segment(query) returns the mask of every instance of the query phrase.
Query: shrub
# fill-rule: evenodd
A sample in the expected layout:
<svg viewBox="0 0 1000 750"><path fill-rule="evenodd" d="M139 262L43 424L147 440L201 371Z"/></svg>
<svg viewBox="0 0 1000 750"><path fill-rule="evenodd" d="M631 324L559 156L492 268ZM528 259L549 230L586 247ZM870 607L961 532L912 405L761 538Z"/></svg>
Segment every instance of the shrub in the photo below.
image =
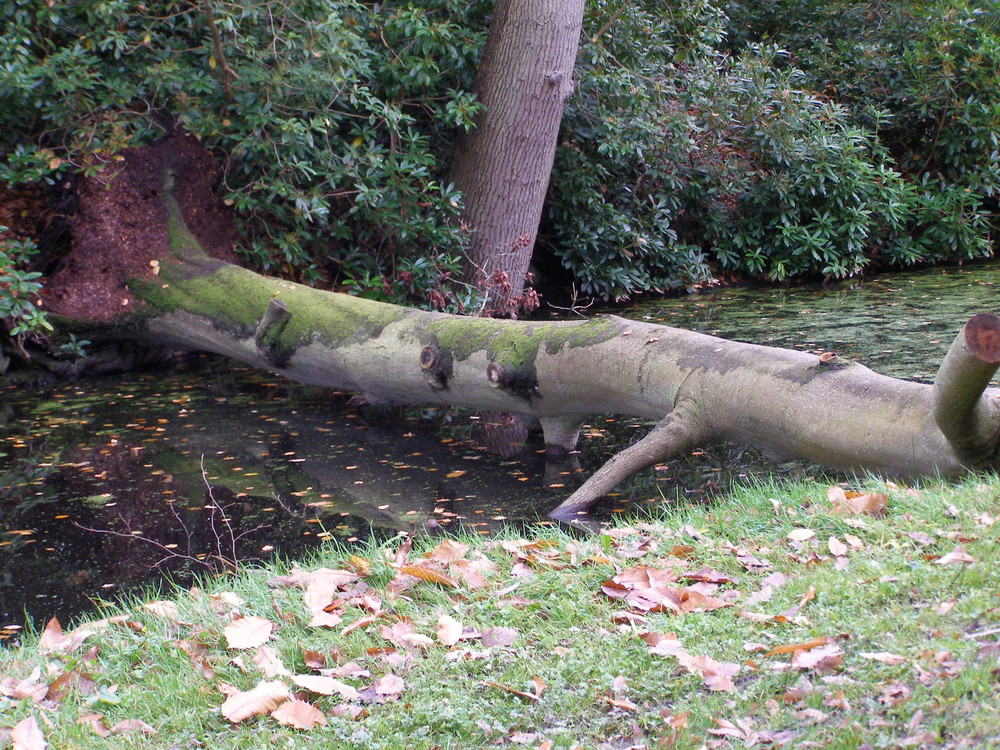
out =
<svg viewBox="0 0 1000 750"><path fill-rule="evenodd" d="M27 0L10 0L3 24L4 45L0 52L0 107L9 126L0 133L0 152L7 154L0 175L8 183L50 179L74 170L93 174L125 147L148 142L175 128L193 133L225 160L224 198L236 209L242 240L240 252L260 269L310 282L364 284L363 292L401 299L409 295L456 305L447 274L454 271L466 239L452 219L460 209L460 197L440 180L440 158L457 129L469 127L477 106L468 92L483 35L482 8L455 0L428 0L417 5L378 6L347 0L260 0L251 3L108 0L98 3L43 4Z"/></svg>
<svg viewBox="0 0 1000 750"><path fill-rule="evenodd" d="M829 13L820 3L769 3L771 13L743 8L746 25L731 24L716 4L701 2L682 5L633 4L619 15L599 4L588 17L588 35L578 65L578 90L568 109L547 211L555 253L587 294L621 299L647 290L698 284L718 272L780 280L798 275L851 276L872 263L896 265L977 257L990 253L990 211L985 202L995 192L996 124L988 126L987 103L956 103L954 116L978 123L965 128L965 146L945 147L942 139L934 168L902 155L898 141L887 138L886 119L872 100L863 112L822 92L834 84L792 64L814 60L836 39L806 34L818 13L834 28L853 27L855 35L865 35L860 13ZM764 21L796 34L797 52L746 41L769 36ZM974 142L994 149L983 170L969 160ZM727 32L738 27L745 38L737 45L727 40ZM933 57L931 53L918 43L906 55ZM914 139L921 129L917 120L902 130ZM922 96L927 108L939 93Z"/></svg>

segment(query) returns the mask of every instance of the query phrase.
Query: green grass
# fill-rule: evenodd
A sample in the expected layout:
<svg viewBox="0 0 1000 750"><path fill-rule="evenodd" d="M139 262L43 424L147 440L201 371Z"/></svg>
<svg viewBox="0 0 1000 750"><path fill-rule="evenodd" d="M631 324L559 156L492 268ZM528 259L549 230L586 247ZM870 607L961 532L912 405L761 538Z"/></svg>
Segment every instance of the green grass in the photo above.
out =
<svg viewBox="0 0 1000 750"><path fill-rule="evenodd" d="M415 748L535 747L739 747L782 742L791 747L1000 747L1000 519L1000 480L978 477L957 485L932 484L911 490L868 480L858 489L887 492L889 512L883 517L841 517L831 513L824 484L763 484L741 488L707 505L662 510L661 515L582 540L540 525L517 556L511 552L519 533L464 538L467 560L487 560L495 567L482 587L452 587L397 574L391 564L401 538L385 546L350 550L333 547L300 565L303 570L346 567L352 554L367 562L368 608L381 607L377 621L342 636L342 628L370 611L348 604L335 628L310 628L301 588L268 585L291 564L204 581L196 591L176 591L177 618L156 616L135 600L105 611L128 617L90 636L69 654L39 654L36 634L25 634L21 646L0 651L0 748L7 746L6 729L33 715L51 747L227 748L302 747ZM316 674L305 663L304 650L324 652L328 668L354 660L366 672L339 678L362 691L388 672L403 678L403 691L381 702L358 703L364 712L355 719L330 713L345 702L335 696L302 694L326 715L327 725L304 730L288 728L266 714L233 724L220 714L222 682L247 691L263 678L250 650L227 649L223 633L234 611L209 596L231 591L243 599L238 614L264 617L279 627L269 645L292 674ZM633 610L633 622L617 616L629 606L602 593L601 583L634 565L691 572L709 569L734 580L711 592L732 604L712 611L677 614ZM687 653L741 666L732 689L716 691L672 656L651 655L640 633L673 634ZM439 616L448 614L468 629L513 628L514 642L487 648L475 636L449 648L434 636ZM843 653L827 669L793 666L790 653L766 654L771 648L805 643L823 637ZM140 719L156 731L101 738L83 716L96 713L105 728L127 719ZM405 622L434 643L409 650L380 635L379 628ZM56 693L38 702L9 695L40 666L39 683L55 683ZM202 644L209 677L176 643L183 640ZM786 577L769 598L746 604L776 572ZM418 564L441 539L419 539L407 559ZM830 553L829 537L849 546L845 566ZM938 563L960 545L973 562ZM787 536L796 528L816 533L801 543Z"/></svg>

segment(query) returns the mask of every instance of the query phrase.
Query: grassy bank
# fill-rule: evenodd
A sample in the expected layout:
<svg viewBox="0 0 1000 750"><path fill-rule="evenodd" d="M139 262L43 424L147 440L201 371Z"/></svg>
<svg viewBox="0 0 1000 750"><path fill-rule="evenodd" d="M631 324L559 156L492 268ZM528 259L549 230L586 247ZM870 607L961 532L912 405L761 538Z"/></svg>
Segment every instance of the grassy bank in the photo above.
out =
<svg viewBox="0 0 1000 750"><path fill-rule="evenodd" d="M396 540L382 548L329 550L309 561L214 579L170 599L108 608L103 621L62 633L51 627L0 653L0 747L33 748L42 735L51 747L242 748L276 747L453 748L494 747L562 748L808 746L837 747L1000 747L1000 519L1000 481L994 478L910 489L870 481L859 489L884 495L832 501L824 484L807 483L743 488L706 506L679 508L648 523L634 522L581 541L551 528L490 538Z"/></svg>

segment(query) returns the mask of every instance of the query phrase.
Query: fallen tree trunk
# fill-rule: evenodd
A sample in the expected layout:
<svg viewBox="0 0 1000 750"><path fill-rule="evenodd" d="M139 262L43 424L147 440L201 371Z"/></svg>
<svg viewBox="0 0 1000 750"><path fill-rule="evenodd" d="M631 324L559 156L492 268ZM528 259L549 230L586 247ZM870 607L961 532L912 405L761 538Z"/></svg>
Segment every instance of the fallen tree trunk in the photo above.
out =
<svg viewBox="0 0 1000 750"><path fill-rule="evenodd" d="M168 243L156 249L127 283L126 311L107 321L62 319L63 324L99 328L107 335L221 354L300 382L364 393L368 400L399 403L419 402L504 411L539 419L548 451L558 455L574 450L583 420L596 413L613 413L658 420L648 435L613 457L551 514L561 520L570 520L633 473L707 442L725 440L753 445L775 460L802 458L836 469L864 469L895 475L954 475L964 470L997 469L1000 440L1000 405L986 388L1000 361L1000 317L978 314L966 324L946 356L933 386L892 379L840 358L729 341L694 332L604 315L583 321L539 322L471 318L403 308L272 279L208 255L186 226L184 214L169 184L157 195Z"/></svg>

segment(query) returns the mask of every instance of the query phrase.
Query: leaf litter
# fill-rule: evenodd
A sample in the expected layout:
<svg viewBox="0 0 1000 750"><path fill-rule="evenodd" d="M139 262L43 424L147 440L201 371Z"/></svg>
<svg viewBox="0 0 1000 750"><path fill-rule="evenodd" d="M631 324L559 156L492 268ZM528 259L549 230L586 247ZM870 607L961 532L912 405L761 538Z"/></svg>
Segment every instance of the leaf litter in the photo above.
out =
<svg viewBox="0 0 1000 750"><path fill-rule="evenodd" d="M864 516L878 518L889 506L879 493L854 494L830 488L828 515L795 513L791 530L765 540L721 538L684 524L673 530L648 523L613 529L591 540L508 539L475 547L449 538L416 557L409 538L379 559L351 556L343 568L294 569L288 574L270 578L274 615L243 614L247 601L232 592L201 595L217 619L213 629L180 602L150 602L141 609L179 635L171 643L189 658L193 672L220 689L219 715L235 726L263 717L295 731L316 732L336 720L364 721L374 706L399 700L410 692L408 674L425 661L481 661L495 670L503 653L531 653L533 635L513 626L465 622L471 602L488 601L496 611L534 611L532 577L588 570L603 571L590 591L607 602L606 623L590 623L594 644L623 649L631 637L650 658L674 665L676 677L693 681L694 694L737 696L769 675L789 672L794 682L774 690L769 716L775 717L783 704L794 707L779 726L768 726L767 714L711 717L711 725L693 729L688 713L657 708L647 687L627 695L623 677L592 695L608 711L645 720L656 714L674 739L697 730L708 747L735 741L745 746L786 744L851 712L862 669L902 669L868 685L868 699L889 710L913 700L914 690L956 678L967 665L941 650L924 659L897 654L892 632L882 641L853 642L853 635L824 620L826 588L798 582L813 569L844 576L845 561L870 552L878 544L866 539ZM53 619L38 637L38 655L52 661L22 677L6 676L0 682L0 703L52 708L74 691L93 696L92 706L115 705L117 685L97 685L80 652L110 627L138 633L145 627L123 615L65 632ZM909 554L912 561L969 568L978 562L969 549L976 536L951 529L897 532L909 544L886 548ZM523 684L489 672L479 685L536 706L554 700L550 673L532 674ZM699 641L692 638L700 626L683 626L683 638L659 627L704 618L757 637ZM156 732L139 717L106 724L102 714L91 711L79 719L101 737L124 732ZM32 716L7 726L18 747L45 746L43 727ZM451 604L429 615L405 617L397 606L435 590L435 600ZM945 617L962 601L959 594L925 603L928 616ZM928 557L912 552L940 540L954 539L949 551ZM506 737L528 737L539 747L547 742L544 731L511 728ZM218 669L236 667L243 689L217 679ZM282 634L287 630L307 634L292 653ZM568 659L574 649L556 646L546 657ZM901 740L931 736L915 723ZM890 585L899 578L884 576L861 586ZM360 651L344 650L359 637L370 646ZM970 518L980 528L988 528L980 511ZM252 652L230 660L224 650ZM841 509L845 501L875 495ZM794 509L775 506L778 517Z"/></svg>

